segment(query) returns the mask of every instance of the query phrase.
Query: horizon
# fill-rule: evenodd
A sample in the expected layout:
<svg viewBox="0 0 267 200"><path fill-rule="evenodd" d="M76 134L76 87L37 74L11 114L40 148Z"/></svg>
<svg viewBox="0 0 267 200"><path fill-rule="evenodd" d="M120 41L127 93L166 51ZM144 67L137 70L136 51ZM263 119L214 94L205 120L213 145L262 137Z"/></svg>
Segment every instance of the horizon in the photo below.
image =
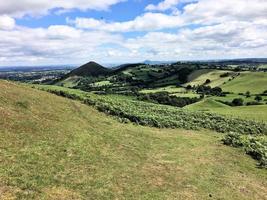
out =
<svg viewBox="0 0 267 200"><path fill-rule="evenodd" d="M157 60L146 60L134 62L130 62L114 63L103 63L92 60L85 63L71 64L54 64L36 65L17 65L11 66L13 65L7 66L0 66L0 69L13 68L31 68L54 67L59 67L66 68L70 67L71 68L75 67L79 67L85 64L90 62L94 62L99 64L105 67L110 68L125 64L143 63L150 62L166 63L185 62L213 62L228 61L247 60L259 59L259 60L263 59L267 59L267 57L250 58L248 57L246 58L238 58L226 59L228 58L222 59L211 59L193 60L167 60L163 61Z"/></svg>
<svg viewBox="0 0 267 200"><path fill-rule="evenodd" d="M72 65L77 65L93 60L98 63L109 64L137 63L147 60L164 62L177 61L227 60L245 58L267 58L267 2L263 0L250 1L246 0L219 0L215 3L211 0L116 0L86 1L82 0L78 2L73 0L67 2L43 0L34 3L24 0L18 2L11 0L0 4L0 67L16 66L21 67L25 66Z"/></svg>

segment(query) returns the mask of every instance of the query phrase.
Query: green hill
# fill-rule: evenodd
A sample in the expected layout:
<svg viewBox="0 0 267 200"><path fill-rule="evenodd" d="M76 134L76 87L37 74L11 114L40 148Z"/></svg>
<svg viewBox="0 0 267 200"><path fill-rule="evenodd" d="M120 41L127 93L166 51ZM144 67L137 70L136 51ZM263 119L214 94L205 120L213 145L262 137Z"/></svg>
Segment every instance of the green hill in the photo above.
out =
<svg viewBox="0 0 267 200"><path fill-rule="evenodd" d="M266 89L267 91L267 73L265 72L242 72L239 76L232 80L228 82L224 85L222 87L223 90L226 91L237 93L241 92L245 93L246 91L250 91L251 93L256 94L264 92Z"/></svg>
<svg viewBox="0 0 267 200"><path fill-rule="evenodd" d="M267 176L266 171L255 167L256 162L241 151L222 145L220 141L220 134L204 130L199 132L176 129L159 129L120 123L90 107L77 102L24 86L0 80L0 199L118 199L208 199L212 197L223 199L265 199L267 187Z"/></svg>
<svg viewBox="0 0 267 200"><path fill-rule="evenodd" d="M81 66L80 67L73 70L67 74L59 80L55 82L55 85L58 85L71 88L77 86L80 82L81 81L86 78L97 78L100 76L105 76L109 74L112 70L104 67L100 65L97 63L91 61L91 62L88 63Z"/></svg>
<svg viewBox="0 0 267 200"><path fill-rule="evenodd" d="M206 111L208 112L220 114L232 117L237 117L241 119L246 119L263 122L267 122L267 105L246 106L242 106L232 107L224 104L217 101L212 98L207 98L202 101L186 106L185 108L190 110L197 111Z"/></svg>
<svg viewBox="0 0 267 200"><path fill-rule="evenodd" d="M103 75L107 75L111 70L106 68L102 66L97 63L91 61L91 62L85 64L76 69L72 70L68 75L67 73L67 77L75 76L79 76L83 77L88 76L93 76L95 77Z"/></svg>
<svg viewBox="0 0 267 200"><path fill-rule="evenodd" d="M206 81L208 79L211 81L208 85L212 87L220 86L222 85L229 80L232 76L236 76L237 73L230 71L224 70L206 69L200 69L202 70L197 70L190 74L189 78L188 76L188 80L189 82L185 84L187 85L191 85L191 86L195 85L195 86L199 85L203 85ZM228 73L228 76L222 77L220 77L227 73Z"/></svg>

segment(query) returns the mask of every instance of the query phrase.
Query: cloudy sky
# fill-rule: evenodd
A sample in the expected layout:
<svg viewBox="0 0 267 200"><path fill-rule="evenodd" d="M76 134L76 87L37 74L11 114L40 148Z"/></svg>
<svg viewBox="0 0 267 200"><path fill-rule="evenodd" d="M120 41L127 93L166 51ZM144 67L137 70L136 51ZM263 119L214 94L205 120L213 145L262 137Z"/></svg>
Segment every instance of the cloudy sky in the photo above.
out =
<svg viewBox="0 0 267 200"><path fill-rule="evenodd" d="M80 64L92 60L102 63L113 63L134 62L146 60L187 60L256 57L267 57L267 0L18 0L0 0L0 66L13 65L75 64Z"/></svg>

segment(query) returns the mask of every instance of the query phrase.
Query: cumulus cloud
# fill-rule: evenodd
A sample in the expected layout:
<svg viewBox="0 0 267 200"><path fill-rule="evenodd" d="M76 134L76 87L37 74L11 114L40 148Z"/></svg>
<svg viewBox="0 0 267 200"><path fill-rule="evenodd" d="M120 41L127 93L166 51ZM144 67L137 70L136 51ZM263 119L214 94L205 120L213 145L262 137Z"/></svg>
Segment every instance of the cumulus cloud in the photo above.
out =
<svg viewBox="0 0 267 200"><path fill-rule="evenodd" d="M122 43L122 37L119 35L96 31L92 31L88 32L79 30L68 26L51 26L46 29L44 28L35 28L17 27L13 30L0 30L0 59L9 62L14 62L16 63L22 61L29 63L33 62L33 61L55 63L76 63L85 62L91 59L99 59L103 56L102 52L95 50L100 46L113 42Z"/></svg>
<svg viewBox="0 0 267 200"><path fill-rule="evenodd" d="M149 11L157 10L160 11L164 11L174 7L175 6L181 1L179 0L165 0L156 5L152 4L149 4L145 9Z"/></svg>
<svg viewBox="0 0 267 200"><path fill-rule="evenodd" d="M200 0L196 3L189 4L184 7L183 17L188 23L209 24L219 23L223 22L232 21L248 21L252 22L259 19L267 19L267 0L233 0L235 1L229 0Z"/></svg>
<svg viewBox="0 0 267 200"><path fill-rule="evenodd" d="M15 20L12 18L6 15L0 15L0 29L5 29L9 30L14 28L15 26Z"/></svg>
<svg viewBox="0 0 267 200"><path fill-rule="evenodd" d="M266 50L267 46L267 34L263 34L267 32L267 25L255 24L247 22L240 23L236 21L233 22L207 26L194 29L187 28L181 30L176 33L154 32L148 33L142 37L133 38L129 39L124 43L122 45L131 50L137 52L141 52L139 56L144 55L150 57L173 60L174 59L201 59L241 57L250 57L267 56ZM153 55L153 52L157 52L157 55Z"/></svg>
<svg viewBox="0 0 267 200"><path fill-rule="evenodd" d="M95 9L105 9L122 0L104 0L94 1L84 0L54 1L41 0L37 1L23 0L19 2L13 0L0 3L0 63L23 62L28 64L35 63L81 63L92 59L100 61L112 62L121 61L139 61L147 59L164 60L228 58L241 57L267 57L267 0L200 0L196 1L190 0L166 0L156 5L150 5L146 8L147 12L128 21L119 22L90 18L67 18L67 25L54 25L47 28L29 28L16 25L14 18L26 15L36 15L45 14L55 7L62 11L75 8L80 10ZM187 2L179 12L169 12L169 9L174 9L182 2ZM140 30L141 34L124 34L126 33Z"/></svg>
<svg viewBox="0 0 267 200"><path fill-rule="evenodd" d="M191 2L184 7L182 12L175 12L171 14L157 13L148 12L129 21L121 22L109 22L102 20L97 20L93 18L85 18L67 19L67 22L74 25L79 28L102 30L112 32L146 31L162 30L168 28L178 28L187 25L193 24L204 25L208 25L234 21L249 22L253 22L267 19L267 1L263 0L256 0L252 1L248 0L234 0L236 1L228 0L200 0L197 2L191 0L187 2ZM166 0L155 6L149 5L147 10L164 10L182 1L187 1L185 0Z"/></svg>
<svg viewBox="0 0 267 200"><path fill-rule="evenodd" d="M120 2L125 1L123 0L18 0L9 0L7 1L1 1L0 4L0 14L5 14L11 16L17 17L21 17L25 15L36 16L46 14L52 9L56 8L62 11L67 10L73 9L86 10L92 9L93 10L106 10L111 6Z"/></svg>
<svg viewBox="0 0 267 200"><path fill-rule="evenodd" d="M182 26L183 22L180 16L174 15L168 15L160 13L147 13L143 15L136 17L134 20L122 22L107 22L103 20L98 20L91 18L77 18L73 20L69 19L67 19L67 23L74 24L77 28L88 29L94 29L101 30L109 32L119 32L140 31L150 31L163 29L168 28L172 28Z"/></svg>

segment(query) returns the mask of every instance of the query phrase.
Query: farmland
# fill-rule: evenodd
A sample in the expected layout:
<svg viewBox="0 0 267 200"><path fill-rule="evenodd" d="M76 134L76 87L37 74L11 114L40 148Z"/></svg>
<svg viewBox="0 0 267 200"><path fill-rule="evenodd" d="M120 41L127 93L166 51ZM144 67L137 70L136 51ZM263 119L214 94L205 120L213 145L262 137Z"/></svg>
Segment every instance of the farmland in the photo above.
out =
<svg viewBox="0 0 267 200"><path fill-rule="evenodd" d="M128 64L112 69L107 69L96 63L90 62L77 69L63 74L56 78L43 83L25 80L26 83L19 83L0 81L0 120L1 157L0 168L0 192L0 199L88 199L88 195L93 199L205 199L213 197L224 199L262 199L266 198L267 184L266 180L267 156L266 152L267 117L266 72L243 69L237 65L229 66L188 63L176 63L165 65Z"/></svg>
<svg viewBox="0 0 267 200"><path fill-rule="evenodd" d="M8 82L0 81L1 121L0 125L1 155L0 169L1 185L1 199L86 199L90 198L95 199L152 199L207 199L211 196L223 199L265 199L267 187L265 171L255 167L256 162L241 151L221 144L221 134L206 130L195 131L180 129L161 129L121 123L97 111L91 107L72 100L60 97L25 86ZM76 91L76 95L82 96L83 92ZM117 96L110 96L114 99Z"/></svg>

